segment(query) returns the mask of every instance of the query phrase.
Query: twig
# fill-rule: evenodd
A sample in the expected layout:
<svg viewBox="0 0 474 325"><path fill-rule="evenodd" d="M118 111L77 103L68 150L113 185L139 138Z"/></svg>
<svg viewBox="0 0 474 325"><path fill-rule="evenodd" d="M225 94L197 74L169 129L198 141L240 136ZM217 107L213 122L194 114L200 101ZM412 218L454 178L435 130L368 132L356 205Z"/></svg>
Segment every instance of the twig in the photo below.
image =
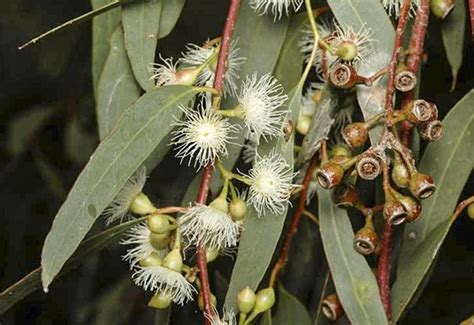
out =
<svg viewBox="0 0 474 325"><path fill-rule="evenodd" d="M391 256L392 235L393 231L392 226L387 222L385 222L382 237L382 247L378 262L377 275L377 280L379 287L381 299L388 319L390 322L391 318L390 280ZM398 61L402 48L403 34L408 20L411 3L411 0L405 0L402 7L397 27L394 48L389 68L387 91L385 101L385 109L387 116L387 118L390 122L393 111L393 98L395 91L394 80L395 82L395 74ZM387 194L389 176L387 162L383 162L383 168L384 190ZM389 125L385 124L385 134L387 131ZM385 138L383 135L381 141Z"/></svg>
<svg viewBox="0 0 474 325"><path fill-rule="evenodd" d="M234 27L238 16L240 5L240 0L231 0L227 16L223 30L213 86L217 91L222 92L224 82L225 68L229 52ZM213 315L213 310L211 306L209 278L207 267L206 254L205 247L199 246L197 249L197 265L199 269L199 275L201 283L201 292L203 299L205 319L205 324L210 325L211 323L210 319ZM205 167L201 181L199 191L196 202L205 205L209 189L212 173L213 166L210 164ZM213 104L214 108L220 106L220 95L214 97Z"/></svg>
<svg viewBox="0 0 474 325"><path fill-rule="evenodd" d="M293 220L287 233L281 250L280 255L272 270L269 283L269 287L274 287L277 277L281 269L283 268L287 261L291 242L294 236L297 231L300 219L304 212L306 198L307 194L308 186L311 180L312 176L312 172L315 166L317 157L318 156L314 155L310 162L305 175L302 185L302 190L301 194L299 198L297 209L293 216Z"/></svg>
<svg viewBox="0 0 474 325"><path fill-rule="evenodd" d="M123 4L125 2L121 0L116 0L98 8L94 10L88 12L82 15L72 19L62 24L57 26L42 34L36 37L24 44L18 47L18 50L22 50L28 46L34 44L40 40L52 34L75 24L86 21L105 12L110 10Z"/></svg>
<svg viewBox="0 0 474 325"><path fill-rule="evenodd" d="M308 218L314 223L319 226L319 221L318 219L314 214L307 210L303 210L302 214Z"/></svg>
<svg viewBox="0 0 474 325"><path fill-rule="evenodd" d="M396 69L399 57L402 50L403 36L404 31L408 20L411 0L404 0L399 19L397 27L394 47L389 68L389 73L385 103L385 108L389 118L393 111L393 97L395 90L394 82Z"/></svg>

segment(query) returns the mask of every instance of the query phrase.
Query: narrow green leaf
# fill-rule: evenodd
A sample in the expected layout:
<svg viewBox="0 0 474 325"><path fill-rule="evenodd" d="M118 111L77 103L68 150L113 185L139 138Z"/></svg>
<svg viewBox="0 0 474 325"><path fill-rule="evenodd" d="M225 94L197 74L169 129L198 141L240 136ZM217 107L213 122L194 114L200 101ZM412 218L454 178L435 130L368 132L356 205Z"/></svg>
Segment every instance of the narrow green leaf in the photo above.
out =
<svg viewBox="0 0 474 325"><path fill-rule="evenodd" d="M110 43L110 50L99 81L96 110L99 134L100 139L103 139L111 130L119 118L123 111L139 98L141 89L135 80L126 52L124 42L124 36L122 27L118 26L112 35Z"/></svg>
<svg viewBox="0 0 474 325"><path fill-rule="evenodd" d="M389 64L394 42L395 33L392 24L379 0L327 0L338 22L344 26L352 26L356 32L363 26L371 30L371 54L366 58L366 62L358 67L358 73L363 76L371 76ZM365 120L383 111L384 109L385 90L387 81L385 77L375 82L372 87L361 86L357 86L357 91L358 101L362 111ZM382 127L376 127L371 129L369 135L372 143L377 143L382 131Z"/></svg>
<svg viewBox="0 0 474 325"><path fill-rule="evenodd" d="M71 119L70 119L66 125L64 142L65 151L69 159L78 164L83 165L87 162L94 151L97 145L98 139L95 133L90 132L82 125L80 120L77 114Z"/></svg>
<svg viewBox="0 0 474 325"><path fill-rule="evenodd" d="M446 52L448 61L451 67L453 81L451 91L453 91L456 84L458 72L461 66L463 59L464 40L466 24L466 6L465 1L457 1L453 10L446 18L441 21L441 30L443 42Z"/></svg>
<svg viewBox="0 0 474 325"><path fill-rule="evenodd" d="M338 296L351 323L356 324L369 324L380 325L388 323L380 298L379 291L375 277L365 258L353 249L353 243L354 233L346 211L335 206L331 198L330 191L318 188L319 210L320 230L324 248L335 286Z"/></svg>
<svg viewBox="0 0 474 325"><path fill-rule="evenodd" d="M421 284L432 264L446 236L453 221L451 217L456 205L459 196L473 168L474 154L472 147L474 140L474 116L471 111L474 104L474 91L471 91L454 106L443 121L445 132L443 136L439 141L429 144L422 158L419 168L421 172L429 173L433 178L437 187L436 192L429 198L422 202L422 215L417 223L406 225L404 232L404 239L397 271L397 279L392 290L392 296L394 320L398 320L409 304L417 290L421 289Z"/></svg>
<svg viewBox="0 0 474 325"><path fill-rule="evenodd" d="M288 207L286 207L282 214L267 213L263 216L259 218L254 208L249 207L243 226L244 229L241 235L237 258L236 262L233 269L228 292L226 296L225 307L229 310L237 310L236 300L238 292L247 286L255 290L262 279L269 265L280 236L286 216ZM281 137L268 142L261 140L261 144L257 148L259 155L264 155L273 150L281 154L289 165L293 167L294 161L294 135L286 142ZM300 106L302 87L303 83L299 83L290 94L290 100L288 106L289 111L287 119L293 119L297 116ZM258 247L257 251L254 247Z"/></svg>
<svg viewBox="0 0 474 325"><path fill-rule="evenodd" d="M8 140L7 147L9 154L15 156L24 153L36 132L39 132L44 125L54 112L54 107L46 106L39 106L31 109L14 118L8 125L7 136Z"/></svg>
<svg viewBox="0 0 474 325"><path fill-rule="evenodd" d="M305 325L311 325L311 319L309 314L304 305L296 298L288 292L285 289L281 284L279 287L279 293L277 305L277 309L275 314L272 318L272 324L277 325L286 325L290 324Z"/></svg>
<svg viewBox="0 0 474 325"><path fill-rule="evenodd" d="M234 33L233 38L238 40L239 56L246 58L246 60L238 74L240 79L238 85L254 73L258 73L259 76L272 72L274 69L284 42L289 22L285 18L275 23L269 15L257 16L254 11L246 1L241 6ZM241 132L233 142L238 145L228 147L229 155L222 160L224 165L229 169L233 167L239 156L244 142L245 132ZM237 104L236 99L229 97L222 102L222 107L227 108L234 108ZM213 174L213 179L211 185L211 190L215 191L222 183L217 172ZM239 120L232 121L243 125ZM278 81L283 82L283 78Z"/></svg>
<svg viewBox="0 0 474 325"><path fill-rule="evenodd" d="M121 235L133 226L144 220L146 218L141 218L126 222L106 230L90 238L82 243L64 266L63 270L58 275L58 277L66 274L79 265L85 259L91 256L91 254L96 253L108 246L118 241ZM33 292L41 288L41 276L42 268L39 267L5 290L0 295L0 315L4 313L18 302Z"/></svg>
<svg viewBox="0 0 474 325"><path fill-rule="evenodd" d="M303 55L298 44L301 39L303 29L309 27L306 12L292 17L289 24L287 33L276 64L274 72L274 76L281 82L287 92L294 87L295 87L299 80L302 72L303 64Z"/></svg>
<svg viewBox="0 0 474 325"><path fill-rule="evenodd" d="M61 200L66 196L67 192L61 176L56 169L39 150L33 150L33 155L36 167L39 173L45 184L53 195L57 198Z"/></svg>
<svg viewBox="0 0 474 325"><path fill-rule="evenodd" d="M158 35L158 39L164 38L169 35L175 26L179 18L186 1L187 0L163 0L161 15L159 31Z"/></svg>
<svg viewBox="0 0 474 325"><path fill-rule="evenodd" d="M100 144L73 186L66 200L58 212L44 245L42 255L42 279L45 290L83 239L94 222L119 191L126 181L147 158L161 141L171 131L174 120L180 116L181 111L176 107L180 104L185 104L201 89L182 86L168 86L153 90L142 96L137 102L124 112L113 130Z"/></svg>
<svg viewBox="0 0 474 325"><path fill-rule="evenodd" d="M149 90L154 88L154 82L150 79L151 75L148 69L150 64L154 62L158 36L162 6L162 0L145 0L134 3L122 5L122 24L124 29L126 50L131 63L132 69L137 80L141 87L145 90Z"/></svg>
<svg viewBox="0 0 474 325"><path fill-rule="evenodd" d="M101 74L110 49L110 45L109 41L113 32L119 23L121 18L121 8L116 8L94 18L92 24L92 71L94 94L97 99L97 92L100 74ZM110 0L91 0L92 9L96 9L110 2Z"/></svg>

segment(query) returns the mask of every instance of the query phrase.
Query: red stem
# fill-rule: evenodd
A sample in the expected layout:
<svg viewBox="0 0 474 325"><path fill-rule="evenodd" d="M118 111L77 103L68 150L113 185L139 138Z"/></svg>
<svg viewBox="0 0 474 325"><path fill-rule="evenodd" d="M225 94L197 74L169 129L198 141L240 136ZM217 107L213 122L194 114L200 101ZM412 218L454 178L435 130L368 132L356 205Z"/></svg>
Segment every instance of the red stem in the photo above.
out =
<svg viewBox="0 0 474 325"><path fill-rule="evenodd" d="M395 91L394 81L395 79L395 73L398 62L399 57L402 50L403 34L408 20L411 0L405 0L402 7L396 31L396 34L394 48L389 66L389 74L387 88L385 103L385 107L387 112L390 116L393 111L393 98Z"/></svg>
<svg viewBox="0 0 474 325"><path fill-rule="evenodd" d="M410 49L406 64L408 69L415 73L419 70L422 54L423 54L424 42L426 34L429 17L429 0L422 0L415 20L413 26L410 42ZM410 142L413 125L406 121L401 123L400 134L400 139L405 146L409 146ZM414 95L413 91L409 91L404 97L402 101L401 108L405 108L413 99Z"/></svg>
<svg viewBox="0 0 474 325"><path fill-rule="evenodd" d="M240 5L240 0L231 0L227 16L223 30L215 75L213 87L221 93L223 88L226 63L228 56L233 32L239 11ZM203 300L204 306L205 322L206 325L210 325L213 314L213 310L211 306L210 289L209 278L208 274L205 247L201 246L197 248L197 265L199 269L199 276L201 284L201 293ZM205 204L207 199L212 173L213 166L210 164L205 167L201 181L198 195L196 201L199 204ZM215 97L217 104L220 104L220 95L219 97Z"/></svg>
<svg viewBox="0 0 474 325"><path fill-rule="evenodd" d="M305 207L305 203L309 184L311 180L312 176L313 169L315 168L316 159L317 155L314 155L310 162L305 175L302 185L303 188L300 194L297 209L293 217L292 223L286 235L279 257L272 270L269 283L269 287L273 287L276 281L278 275L281 269L283 268L287 261L292 240L297 231L299 223Z"/></svg>
<svg viewBox="0 0 474 325"><path fill-rule="evenodd" d="M468 2L469 8L470 19L471 27L471 40L474 41L474 0L469 0L469 4Z"/></svg>
<svg viewBox="0 0 474 325"><path fill-rule="evenodd" d="M381 299L388 319L391 322L390 274L391 262L391 251L393 230L391 225L387 222L385 222L382 237L382 246L378 262L377 275L377 280L379 287ZM393 98L395 91L394 82L396 69L399 57L402 50L403 34L408 20L411 0L405 0L402 7L400 16L397 27L394 48L389 68L388 82L385 103L385 107L389 120L393 112ZM384 182L388 182L388 168L385 163L384 174Z"/></svg>

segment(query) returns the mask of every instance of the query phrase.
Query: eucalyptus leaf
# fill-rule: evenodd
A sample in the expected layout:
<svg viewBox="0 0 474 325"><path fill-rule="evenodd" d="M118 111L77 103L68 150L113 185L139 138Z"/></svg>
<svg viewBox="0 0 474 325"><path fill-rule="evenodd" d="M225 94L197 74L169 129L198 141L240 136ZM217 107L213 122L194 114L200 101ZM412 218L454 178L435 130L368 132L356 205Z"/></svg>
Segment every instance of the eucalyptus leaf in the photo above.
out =
<svg viewBox="0 0 474 325"><path fill-rule="evenodd" d="M8 124L7 135L8 140L7 147L9 154L15 156L24 153L37 132L39 132L44 125L54 112L54 107L48 106L37 106L39 107L34 107L27 111L17 116Z"/></svg>
<svg viewBox="0 0 474 325"><path fill-rule="evenodd" d="M374 275L365 258L354 250L353 245L354 233L346 211L340 208L336 207L331 198L330 191L318 188L319 210L320 230L322 238L324 249L338 296L351 323L356 324L369 324L380 325L388 323L382 304L377 283Z"/></svg>
<svg viewBox="0 0 474 325"><path fill-rule="evenodd" d="M123 111L139 98L141 89L135 80L125 48L124 41L124 36L122 27L118 26L112 35L110 43L110 50L99 81L98 89L96 110L99 134L100 139L103 139L111 130L119 118Z"/></svg>
<svg viewBox="0 0 474 325"><path fill-rule="evenodd" d="M254 11L247 2L242 2L239 14L232 39L238 40L239 56L246 58L245 62L238 73L239 79L239 88L241 82L245 81L246 77L256 73L260 76L270 73L274 70L285 39L289 22L287 18L275 23L269 15L257 16ZM240 132L233 141L234 145L228 148L229 154L227 157L223 157L222 162L227 169L232 169L240 154L245 138L245 132ZM223 183L217 172L212 175L211 190L216 191L218 187ZM227 108L234 108L237 104L237 99L228 97L223 100L222 107ZM238 123L243 127L243 123L239 120L232 121ZM283 78L278 81L282 82Z"/></svg>
<svg viewBox="0 0 474 325"><path fill-rule="evenodd" d="M97 99L97 92L100 74L101 74L110 49L109 41L113 32L119 23L121 18L121 8L115 8L94 18L92 22L92 79L95 96ZM110 2L110 0L91 0L92 9L96 9Z"/></svg>
<svg viewBox="0 0 474 325"><path fill-rule="evenodd" d="M406 226L404 232L404 239L397 271L397 279L392 290L392 299L394 320L398 320L407 307L418 289L431 266L446 236L453 221L451 217L456 205L459 196L473 168L474 154L472 147L474 140L474 116L471 111L474 104L474 91L472 90L453 107L443 121L445 131L443 136L439 141L429 144L423 156L418 169L422 172L430 173L434 180L437 188L434 194L422 202L422 213L418 222Z"/></svg>
<svg viewBox="0 0 474 325"><path fill-rule="evenodd" d="M177 105L186 103L201 89L184 86L168 86L150 91L141 97L137 102L124 112L113 130L100 144L73 186L66 200L57 214L44 245L42 255L42 276L43 286L45 290L83 239L94 222L113 199L128 179L147 158L161 141L173 129L173 122L182 115Z"/></svg>
<svg viewBox="0 0 474 325"><path fill-rule="evenodd" d="M466 24L466 6L465 1L456 1L453 11L441 21L441 30L443 43L445 48L448 61L451 67L453 81L451 90L454 90L456 83L459 69L460 69L463 59L464 40Z"/></svg>
<svg viewBox="0 0 474 325"><path fill-rule="evenodd" d="M96 253L108 246L117 242L123 233L135 225L144 220L144 218L140 218L134 220L122 223L114 227L108 229L92 237L81 243L76 251L66 263L63 269L58 275L58 277L65 275L79 265L85 259L91 256L91 254ZM41 276L42 268L39 267L5 290L0 295L0 315L5 313L11 307L33 292L41 288Z"/></svg>
<svg viewBox="0 0 474 325"><path fill-rule="evenodd" d="M379 0L327 0L338 22L343 26L351 26L357 33L363 26L371 31L370 37L373 41L370 44L371 53L357 69L359 74L366 77L371 76L384 67L388 66L393 49L395 36L394 29L392 24ZM362 111L365 120L383 111L385 100L386 77L378 79L371 87L363 86L357 86L358 101ZM369 135L372 143L377 143L380 137L382 129L381 127L376 127L371 129Z"/></svg>
<svg viewBox="0 0 474 325"><path fill-rule="evenodd" d="M311 325L311 319L309 314L305 307L297 298L292 295L280 284L277 306L276 314L272 318L272 324L277 325L286 325L290 324L305 325Z"/></svg>
<svg viewBox="0 0 474 325"><path fill-rule="evenodd" d="M169 35L175 26L179 18L183 8L187 0L162 0L162 7L160 23L158 38L159 39L163 38Z"/></svg>
<svg viewBox="0 0 474 325"><path fill-rule="evenodd" d="M97 146L98 140L95 133L90 132L82 125L80 120L77 114L67 122L65 130L65 137L64 141L65 151L69 159L78 164L83 165L87 162Z"/></svg>
<svg viewBox="0 0 474 325"><path fill-rule="evenodd" d="M141 87L145 90L149 90L154 88L154 82L150 77L152 76L149 70L149 65L153 63L155 59L155 53L157 45L158 34L160 26L160 20L162 8L162 0L144 0L133 3L122 5L122 24L124 29L126 50L131 63L132 69L137 80Z"/></svg>
<svg viewBox="0 0 474 325"><path fill-rule="evenodd" d="M237 259L233 269L229 287L226 297L225 306L228 310L237 310L237 293L242 289L248 286L252 289L255 290L262 279L270 263L282 231L288 207L287 205L282 214L275 214L268 212L259 218L254 208L249 206L244 222L238 252ZM289 166L293 166L294 160L294 136L293 134L287 142L282 138L276 138L268 142L262 140L257 149L259 155L262 156L274 150L283 156ZM295 119L300 109L301 93L303 83L301 82L290 92L290 100L288 104L288 109L287 120Z"/></svg>

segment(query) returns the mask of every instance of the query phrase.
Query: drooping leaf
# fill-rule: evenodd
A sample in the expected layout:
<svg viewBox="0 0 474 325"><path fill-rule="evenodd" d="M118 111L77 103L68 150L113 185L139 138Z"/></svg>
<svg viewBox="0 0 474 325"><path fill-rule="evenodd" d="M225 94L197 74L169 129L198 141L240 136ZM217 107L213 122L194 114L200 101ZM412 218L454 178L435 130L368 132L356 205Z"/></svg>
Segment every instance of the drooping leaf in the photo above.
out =
<svg viewBox="0 0 474 325"><path fill-rule="evenodd" d="M99 134L100 139L103 139L111 130L119 118L123 111L139 98L141 89L135 80L125 48L124 41L124 36L122 27L118 26L112 35L110 43L110 51L107 57L99 82L98 89L96 110Z"/></svg>
<svg viewBox="0 0 474 325"><path fill-rule="evenodd" d="M453 91L456 84L458 72L461 66L463 59L464 40L466 23L466 6L465 1L456 1L454 9L446 18L441 21L441 30L443 43L446 51L447 58L451 67L453 81L451 90Z"/></svg>
<svg viewBox="0 0 474 325"><path fill-rule="evenodd" d="M358 74L366 77L371 76L381 69L387 66L390 61L392 51L393 51L395 33L392 24L379 0L327 0L338 22L343 26L351 26L357 33L363 26L371 31L370 37L374 41L370 43L371 53L366 59L365 63L361 64L358 68ZM357 86L358 101L365 119L366 120L384 110L384 106L386 82L386 78L382 77L370 87L362 86ZM374 127L369 133L371 142L376 144L380 137L382 129L381 127Z"/></svg>
<svg viewBox="0 0 474 325"><path fill-rule="evenodd" d="M154 86L154 82L150 79L151 75L149 72L149 65L153 63L155 59L155 54L157 43L162 7L162 0L144 0L132 3L122 5L122 24L124 29L125 39L125 45L132 69L137 81L144 90L151 90Z"/></svg>
<svg viewBox="0 0 474 325"><path fill-rule="evenodd" d="M121 8L115 8L94 18L92 24L92 71L93 87L95 96L97 99L97 92L100 74L101 74L110 49L110 45L109 41L113 32L119 23L121 18ZM92 9L96 9L110 2L110 0L91 0Z"/></svg>
<svg viewBox="0 0 474 325"><path fill-rule="evenodd" d="M237 310L236 302L237 294L240 290L248 286L255 290L262 279L269 265L280 236L283 227L288 206L287 205L282 214L275 214L268 212L263 216L259 218L254 208L249 206L244 223L240 241L236 263L233 269L229 287L226 297L225 306L228 310ZM293 149L294 147L294 135L286 142L282 137L268 142L262 140L257 149L259 155L262 156L273 150L282 155L288 164L293 167L294 159ZM294 120L299 111L301 98L302 81L291 91L289 98L287 119ZM258 246L258 250L254 249Z"/></svg>
<svg viewBox="0 0 474 325"><path fill-rule="evenodd" d="M161 15L159 31L158 35L158 39L164 38L171 33L177 22L185 4L186 0L163 0Z"/></svg>
<svg viewBox="0 0 474 325"><path fill-rule="evenodd" d="M24 153L33 137L44 125L54 112L54 107L46 106L39 106L31 109L14 118L9 124L7 133L8 143L7 147L10 154L14 156Z"/></svg>
<svg viewBox="0 0 474 325"><path fill-rule="evenodd" d="M307 325L311 325L311 319L309 314L304 305L300 301L285 290L281 284L279 287L279 293L276 312L272 319L272 324L277 325L286 325L290 324Z"/></svg>
<svg viewBox="0 0 474 325"><path fill-rule="evenodd" d="M47 237L42 251L42 279L45 290L68 259L76 249L94 222L123 186L127 180L146 159L172 128L173 121L180 116L181 111L176 107L180 104L185 104L201 89L183 86L169 86L153 90L142 96L137 102L124 112L113 130L100 144L73 186L67 198L55 218L52 228Z"/></svg>
<svg viewBox="0 0 474 325"><path fill-rule="evenodd" d="M422 213L418 222L406 226L404 232L404 239L397 272L397 280L392 288L393 314L394 320L398 320L409 304L417 290L421 290L421 284L432 264L453 222L451 216L455 208L457 200L473 168L474 154L472 147L474 140L474 116L471 111L474 104L474 91L471 91L454 106L443 121L445 131L443 136L439 141L429 144L423 156L418 169L422 172L429 173L433 178L437 187L435 193L429 198L422 202Z"/></svg>
<svg viewBox="0 0 474 325"><path fill-rule="evenodd" d="M331 198L330 191L319 188L318 191L320 228L324 249L338 296L350 321L354 324L388 324L387 319L380 298L378 286L374 275L365 258L354 250L353 245L354 232L345 210L336 207Z"/></svg>
<svg viewBox="0 0 474 325"><path fill-rule="evenodd" d="M66 196L67 192L63 181L61 176L56 169L39 150L34 150L33 155L37 169L40 175L46 185L52 194L58 199L62 199Z"/></svg>
<svg viewBox="0 0 474 325"><path fill-rule="evenodd" d="M141 218L126 222L108 229L92 237L81 244L64 266L63 270L58 275L58 277L66 274L79 265L85 259L91 256L91 254L96 253L108 246L118 241L120 237L124 232L145 219L146 218ZM42 268L39 267L5 290L0 295L0 315L4 313L18 302L33 292L41 288L41 276Z"/></svg>
<svg viewBox="0 0 474 325"><path fill-rule="evenodd" d="M241 6L234 33L232 38L238 41L239 56L246 58L246 60L238 74L239 77L238 86L246 79L246 77L258 72L258 76L262 76L273 71L277 62L281 48L283 46L288 26L288 19L283 19L275 23L269 15L257 16L254 11L247 2L243 2ZM231 169L239 157L244 141L245 132L241 132L233 142L237 144L228 148L229 152L228 156L223 158L222 161L226 168ZM224 99L221 107L228 108L232 108L236 106L237 102L235 98L229 97ZM215 191L222 183L217 173L214 173L211 185L211 190ZM242 125L241 121L234 120Z"/></svg>

